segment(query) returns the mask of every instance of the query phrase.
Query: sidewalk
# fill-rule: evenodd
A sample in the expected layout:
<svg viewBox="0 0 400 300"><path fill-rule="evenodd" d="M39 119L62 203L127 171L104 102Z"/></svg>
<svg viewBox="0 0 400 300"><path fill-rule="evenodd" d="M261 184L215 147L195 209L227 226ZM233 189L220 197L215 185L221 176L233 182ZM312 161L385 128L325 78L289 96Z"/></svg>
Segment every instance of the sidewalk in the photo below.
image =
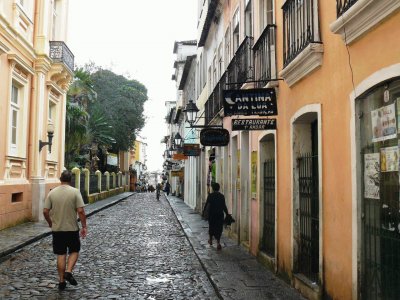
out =
<svg viewBox="0 0 400 300"><path fill-rule="evenodd" d="M208 246L208 222L201 219L201 216L188 206L181 199L169 195L168 200L193 248L214 287L221 299L294 299L305 299L292 287L277 277L270 271L258 262L255 257L250 254L242 247L237 245L237 242L229 238L224 234L221 239L222 251L217 251L215 240L213 246Z"/></svg>
<svg viewBox="0 0 400 300"><path fill-rule="evenodd" d="M51 231L46 221L41 222L32 222L24 223L20 225L2 230L0 230L0 259L5 256L19 249L44 237L51 234ZM126 192L85 206L85 212L87 217L92 215L121 201L134 194L133 192Z"/></svg>

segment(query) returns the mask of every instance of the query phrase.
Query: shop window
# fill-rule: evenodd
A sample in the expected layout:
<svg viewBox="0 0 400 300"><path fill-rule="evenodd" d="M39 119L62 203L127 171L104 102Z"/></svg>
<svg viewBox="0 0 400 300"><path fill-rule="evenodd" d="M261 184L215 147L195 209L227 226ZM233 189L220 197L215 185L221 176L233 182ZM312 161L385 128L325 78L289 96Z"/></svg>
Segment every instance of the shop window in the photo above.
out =
<svg viewBox="0 0 400 300"><path fill-rule="evenodd" d="M361 251L362 255L361 276L363 299L396 299L400 293L400 287L397 282L400 277L400 228L399 171L400 95L400 77L395 80L391 80L373 88L356 99L356 114L358 118L357 128L359 139L359 153L358 164L361 170L361 176L359 180L361 187L360 203L362 236Z"/></svg>

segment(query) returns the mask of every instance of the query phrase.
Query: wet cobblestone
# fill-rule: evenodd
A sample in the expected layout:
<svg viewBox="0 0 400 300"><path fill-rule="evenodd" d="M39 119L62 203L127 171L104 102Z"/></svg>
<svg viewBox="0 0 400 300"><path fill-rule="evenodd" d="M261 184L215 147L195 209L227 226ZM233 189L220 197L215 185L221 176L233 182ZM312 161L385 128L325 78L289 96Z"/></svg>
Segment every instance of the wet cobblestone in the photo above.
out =
<svg viewBox="0 0 400 300"><path fill-rule="evenodd" d="M82 248L79 260L74 271L75 277L79 283L75 288L68 284L65 291L59 292L57 288L58 279L55 256L52 252L51 237L47 237L7 257L0 264L0 299L166 299L218 299L207 277L168 204L164 197L158 202L154 193L134 195L116 205L90 217L88 221L88 237L82 241Z"/></svg>

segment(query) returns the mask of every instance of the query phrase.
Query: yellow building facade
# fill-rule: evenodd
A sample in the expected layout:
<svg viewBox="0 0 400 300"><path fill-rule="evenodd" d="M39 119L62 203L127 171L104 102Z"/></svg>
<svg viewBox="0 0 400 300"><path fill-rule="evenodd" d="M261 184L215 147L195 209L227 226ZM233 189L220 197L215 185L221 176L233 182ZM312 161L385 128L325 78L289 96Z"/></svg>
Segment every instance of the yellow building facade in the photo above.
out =
<svg viewBox="0 0 400 300"><path fill-rule="evenodd" d="M64 150L66 93L73 76L74 60L73 55L65 43L67 34L68 0L2 0L0 4L0 118L2 122L0 129L0 229L8 227L29 220L38 220L42 218L42 208L45 196L51 188L59 184L59 176L64 167ZM52 143L50 153L50 145L42 143L50 142L49 137Z"/></svg>

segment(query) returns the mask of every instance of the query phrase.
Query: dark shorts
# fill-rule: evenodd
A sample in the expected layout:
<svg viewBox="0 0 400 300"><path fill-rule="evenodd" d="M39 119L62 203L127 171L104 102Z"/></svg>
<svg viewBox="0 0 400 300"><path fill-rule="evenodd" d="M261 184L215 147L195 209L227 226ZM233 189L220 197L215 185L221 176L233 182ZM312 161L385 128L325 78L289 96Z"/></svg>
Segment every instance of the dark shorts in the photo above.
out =
<svg viewBox="0 0 400 300"><path fill-rule="evenodd" d="M79 252L80 250L80 246L79 231L61 231L57 232L52 232L53 238L53 250L54 254L60 255L64 255L68 252L69 253L75 252Z"/></svg>

